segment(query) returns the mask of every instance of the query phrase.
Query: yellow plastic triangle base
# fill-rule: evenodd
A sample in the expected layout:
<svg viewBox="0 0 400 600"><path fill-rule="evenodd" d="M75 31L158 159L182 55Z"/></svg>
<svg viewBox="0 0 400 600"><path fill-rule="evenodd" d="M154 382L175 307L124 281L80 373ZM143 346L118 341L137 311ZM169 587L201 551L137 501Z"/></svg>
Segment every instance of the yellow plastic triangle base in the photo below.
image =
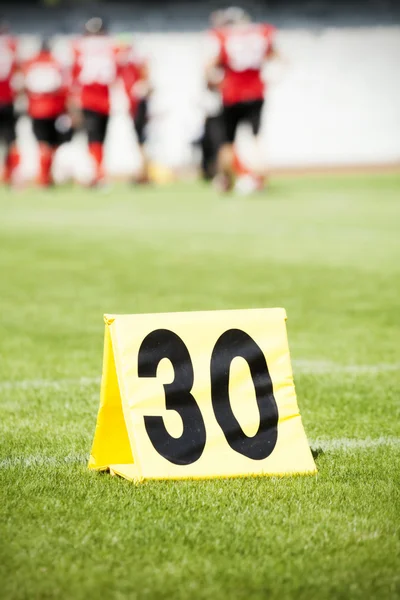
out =
<svg viewBox="0 0 400 600"><path fill-rule="evenodd" d="M117 475L135 483L140 483L144 481L144 480L140 473L138 468L133 464L114 464L109 466L110 471L111 475Z"/></svg>
<svg viewBox="0 0 400 600"><path fill-rule="evenodd" d="M121 398L116 371L115 362L111 338L108 326L106 324L105 334L103 372L101 388L101 397L96 429L89 464L89 469L106 470L111 464L133 466L134 461L123 411Z"/></svg>

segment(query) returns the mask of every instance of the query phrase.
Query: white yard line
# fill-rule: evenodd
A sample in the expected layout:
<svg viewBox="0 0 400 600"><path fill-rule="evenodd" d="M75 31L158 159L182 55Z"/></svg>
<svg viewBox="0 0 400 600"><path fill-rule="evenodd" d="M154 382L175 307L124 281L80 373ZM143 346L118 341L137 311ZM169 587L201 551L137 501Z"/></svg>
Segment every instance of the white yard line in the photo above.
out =
<svg viewBox="0 0 400 600"><path fill-rule="evenodd" d="M400 437L380 437L378 438L367 438L363 439L353 438L336 438L331 439L323 438L318 438L314 440L309 440L310 446L313 450L321 450L325 452L350 451L363 451L383 447L400 448ZM41 454L33 454L25 456L17 457L4 458L0 460L0 470L5 470L20 467L26 468L45 467L58 467L76 464L86 465L89 459L88 455L84 453L73 453L60 458L48 456Z"/></svg>
<svg viewBox="0 0 400 600"><path fill-rule="evenodd" d="M351 364L347 365L343 365L328 361L308 360L292 360L294 374L298 373L305 374L338 373L361 374L375 374L400 371L400 363L381 363L369 365Z"/></svg>
<svg viewBox="0 0 400 600"><path fill-rule="evenodd" d="M68 464L80 464L78 463L86 464L90 457L84 453L68 454L64 457L60 458L48 456L41 454L30 455L18 457L5 458L0 460L0 469L8 469L21 466L24 468L28 468L45 466L56 467Z"/></svg>
<svg viewBox="0 0 400 600"><path fill-rule="evenodd" d="M336 438L331 439L323 438L317 438L314 440L309 440L311 448L316 450L320 449L325 452L332 452L340 450L350 451L353 450L367 450L384 446L395 447L400 447L400 437L385 437L383 436L378 438L367 438L363 439L355 438Z"/></svg>
<svg viewBox="0 0 400 600"><path fill-rule="evenodd" d="M100 384L101 378L99 377L92 378L82 377L83 378L69 379L31 379L11 381L0 381L0 391L19 389L26 389L24 390L35 389L49 388L56 389L64 389L65 387L80 386L89 386L95 384Z"/></svg>
<svg viewBox="0 0 400 600"><path fill-rule="evenodd" d="M333 362L314 360L292 360L294 375L299 374L323 374L338 373L361 374L375 374L400 371L400 363L383 363L368 365L359 365L355 364L345 365L341 365ZM61 389L71 386L81 386L100 385L101 377L88 378L90 377L82 377L80 378L58 379L32 379L9 381L0 381L0 391L16 389L25 389L44 388Z"/></svg>

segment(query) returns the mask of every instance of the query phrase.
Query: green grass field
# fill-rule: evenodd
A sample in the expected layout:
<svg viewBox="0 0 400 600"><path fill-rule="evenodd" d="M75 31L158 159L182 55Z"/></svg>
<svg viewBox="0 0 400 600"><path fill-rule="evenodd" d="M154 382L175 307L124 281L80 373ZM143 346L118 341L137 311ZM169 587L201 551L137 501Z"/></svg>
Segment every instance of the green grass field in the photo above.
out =
<svg viewBox="0 0 400 600"><path fill-rule="evenodd" d="M0 192L0 325L0 597L9 599L90 598L256 599L399 598L400 590L400 179L399 175L276 179L267 195L252 199L221 199L202 184L182 184L158 190L115 187L109 195L71 188L49 191ZM285 306L298 399L305 427L320 472L315 477L276 478L148 483L139 485L86 470L97 415L103 344L103 314Z"/></svg>

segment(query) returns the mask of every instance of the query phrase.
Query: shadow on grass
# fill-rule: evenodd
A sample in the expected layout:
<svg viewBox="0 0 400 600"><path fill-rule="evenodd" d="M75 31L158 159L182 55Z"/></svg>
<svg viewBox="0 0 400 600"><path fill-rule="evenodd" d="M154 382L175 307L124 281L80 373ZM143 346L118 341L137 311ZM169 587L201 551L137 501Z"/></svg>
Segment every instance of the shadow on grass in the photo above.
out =
<svg viewBox="0 0 400 600"><path fill-rule="evenodd" d="M324 451L321 447L313 448L310 447L313 458L317 461L320 456L324 454Z"/></svg>

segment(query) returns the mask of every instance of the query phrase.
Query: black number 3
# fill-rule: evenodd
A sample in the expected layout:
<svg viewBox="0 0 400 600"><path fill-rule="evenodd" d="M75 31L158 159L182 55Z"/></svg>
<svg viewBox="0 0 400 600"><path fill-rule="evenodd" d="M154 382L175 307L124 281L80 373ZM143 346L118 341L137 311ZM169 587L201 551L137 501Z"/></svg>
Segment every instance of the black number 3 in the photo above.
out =
<svg viewBox="0 0 400 600"><path fill-rule="evenodd" d="M262 350L250 336L243 331L236 329L232 329L225 332L218 340L212 353L210 368L212 404L216 419L222 430L228 443L233 450L254 460L266 459L274 450L277 440L278 410L274 396L272 383L267 364ZM159 454L176 465L187 465L196 462L202 454L206 443L206 432L203 418L199 407L191 392L194 380L193 367L188 349L180 337L170 330L160 329L150 333L143 341L138 352L138 377L156 377L157 368L162 358L168 358L172 363L175 375L172 383L164 385L167 410L176 410L183 420L183 434L178 438L171 436L166 429L163 418L159 416L144 416L145 429L153 445ZM248 363L255 390L260 419L258 431L251 438L244 433L232 410L229 397L229 379L231 362L236 357L243 357Z"/></svg>
<svg viewBox="0 0 400 600"><path fill-rule="evenodd" d="M169 434L165 427L163 418L158 416L144 416L146 430L153 445L159 454L171 462L178 465L187 465L193 463L199 459L204 449L206 441L206 431L202 415L198 405L191 393L194 379L193 367L188 349L180 337L170 330L159 329L146 336L140 347L138 357L138 377L156 377L157 368L162 358L168 358L173 365L175 376L173 382L164 386L167 410L176 410L183 420L183 433L179 438L175 438Z"/></svg>

